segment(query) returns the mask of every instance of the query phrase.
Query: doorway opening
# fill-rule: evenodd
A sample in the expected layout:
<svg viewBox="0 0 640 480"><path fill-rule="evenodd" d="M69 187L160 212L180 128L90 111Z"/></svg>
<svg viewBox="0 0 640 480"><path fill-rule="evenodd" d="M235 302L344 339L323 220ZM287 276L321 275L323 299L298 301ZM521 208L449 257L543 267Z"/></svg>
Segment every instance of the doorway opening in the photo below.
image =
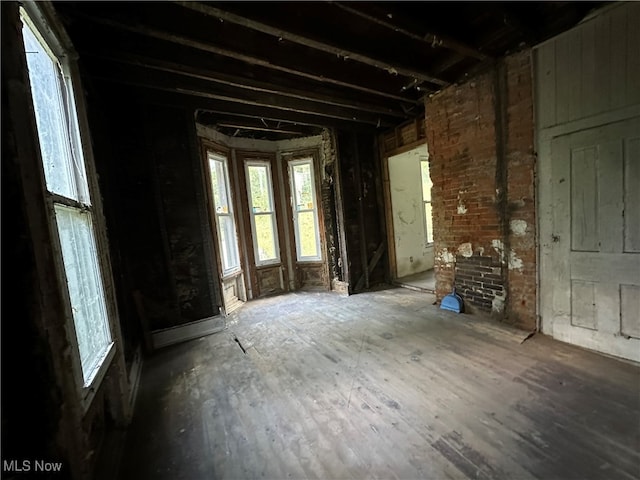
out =
<svg viewBox="0 0 640 480"><path fill-rule="evenodd" d="M383 159L388 181L385 195L388 230L388 243L390 247L390 266L392 283L412 289L431 292L435 292L434 255L433 228L431 194L432 184L429 169L429 159L427 145L423 144L408 151L389 156Z"/></svg>

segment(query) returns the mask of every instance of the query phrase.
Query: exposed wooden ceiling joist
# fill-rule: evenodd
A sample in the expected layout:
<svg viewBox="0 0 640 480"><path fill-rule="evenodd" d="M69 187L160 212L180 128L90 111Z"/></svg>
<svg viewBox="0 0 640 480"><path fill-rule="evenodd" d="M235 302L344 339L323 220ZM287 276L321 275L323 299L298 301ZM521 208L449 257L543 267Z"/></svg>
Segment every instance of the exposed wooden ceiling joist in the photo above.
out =
<svg viewBox="0 0 640 480"><path fill-rule="evenodd" d="M254 126L243 125L238 122L234 122L230 123L226 122L217 122L216 126L220 127L243 130L249 130L269 132L288 134L303 135L304 133L300 131L271 128L266 127Z"/></svg>
<svg viewBox="0 0 640 480"><path fill-rule="evenodd" d="M144 67L128 66L124 68L118 65L97 62L89 66L92 77L111 82L173 92L177 92L193 96L260 107L268 107L279 110L330 118L379 126L392 126L394 122L387 116L337 106L322 104L315 102L254 91L245 91L236 87L220 86L216 89L212 89L207 81L196 78L185 78L178 74L166 72L162 75L150 76Z"/></svg>
<svg viewBox="0 0 640 480"><path fill-rule="evenodd" d="M201 123L207 125L212 125L224 129L239 129L245 131L260 131L277 133L284 135L289 134L299 136L310 136L320 134L321 128L317 127L288 123L269 121L265 119L261 118L260 119L225 115L207 111L198 111L195 118Z"/></svg>
<svg viewBox="0 0 640 480"><path fill-rule="evenodd" d="M604 2L543 2L517 3L373 1L365 2L326 1L322 2L139 2L54 0L55 9L60 15L79 54L82 74L99 86L97 91L125 102L149 102L193 110L209 124L234 134L277 137L316 134L320 127L372 132L423 115L424 96L489 68L501 56L556 35L576 24L586 13Z"/></svg>
<svg viewBox="0 0 640 480"><path fill-rule="evenodd" d="M406 119L407 115L395 102L395 109L388 106L376 105L359 101L352 98L325 95L309 90L305 90L289 87L280 87L276 85L244 77L244 78L182 64L116 51L112 51L106 54L89 54L86 58L94 58L102 62L108 62L119 63L197 79L213 83L219 85L218 89L232 88L249 90L267 95L283 96L305 101L316 102L321 104L352 109L360 112L375 113L381 115Z"/></svg>
<svg viewBox="0 0 640 480"><path fill-rule="evenodd" d="M192 48L243 61L250 64L256 65L283 72L314 81L336 85L395 100L406 103L407 98L355 84L320 75L307 72L291 67L275 64L266 59L257 57L196 40L180 35L175 34L137 23L127 23L78 12L77 17L88 21L118 29L128 31L166 41L175 43Z"/></svg>
<svg viewBox="0 0 640 480"><path fill-rule="evenodd" d="M399 74L414 78L440 86L446 86L449 82L435 77L427 72L396 64L392 64L380 59L321 41L260 22L214 7L194 2L176 1L175 3L192 10L273 36L277 38L286 40L347 59L359 62L386 71L391 74Z"/></svg>
<svg viewBox="0 0 640 480"><path fill-rule="evenodd" d="M413 39L427 44L431 47L441 47L452 51L464 56L475 58L482 61L487 60L489 56L463 43L450 38L428 32L421 34L421 35L407 30L393 23L368 14L355 7L339 2L331 2L339 8L350 13L382 26Z"/></svg>
<svg viewBox="0 0 640 480"><path fill-rule="evenodd" d="M153 89L146 86L129 85L129 92L133 92L133 98L142 101L196 111L207 111L228 117L258 119L262 119L285 125L299 125L322 128L326 127L349 131L375 131L377 126L360 122L338 119L315 114L284 110L266 106L259 106L195 95L190 92L178 92L168 89ZM107 82L107 85L113 85L112 81L96 78L95 82Z"/></svg>

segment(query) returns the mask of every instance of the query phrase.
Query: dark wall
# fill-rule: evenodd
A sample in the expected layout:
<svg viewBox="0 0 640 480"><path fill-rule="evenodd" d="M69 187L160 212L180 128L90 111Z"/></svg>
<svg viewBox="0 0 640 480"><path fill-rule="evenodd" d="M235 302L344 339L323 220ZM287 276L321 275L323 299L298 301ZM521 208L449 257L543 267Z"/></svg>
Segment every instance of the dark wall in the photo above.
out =
<svg viewBox="0 0 640 480"><path fill-rule="evenodd" d="M383 210L379 183L378 162L375 151L375 138L373 134L345 132L338 132L336 141L341 173L343 203L344 207L344 224L349 266L349 291L355 292L387 281L387 273L382 260L378 262L368 277L368 286L366 281L365 272L377 249L384 240Z"/></svg>
<svg viewBox="0 0 640 480"><path fill-rule="evenodd" d="M209 261L212 248L205 203L200 155L198 147L193 113L185 110L148 105L145 109L146 119L146 143L153 154L161 219L165 240L168 244L169 266L173 282L174 293L180 316L180 323L203 319L219 313L214 288L215 267L213 262Z"/></svg>
<svg viewBox="0 0 640 480"><path fill-rule="evenodd" d="M195 134L195 124L192 113L178 108L141 104L131 92L113 85L92 81L89 77L86 81L89 91L88 101L90 124L93 133L95 156L103 195L118 292L120 313L123 318L123 334L131 339L129 343L140 342L142 314L147 317L151 331L166 328L218 315L212 255L200 171L200 161ZM143 312L136 308L134 297L136 290L142 294Z"/></svg>

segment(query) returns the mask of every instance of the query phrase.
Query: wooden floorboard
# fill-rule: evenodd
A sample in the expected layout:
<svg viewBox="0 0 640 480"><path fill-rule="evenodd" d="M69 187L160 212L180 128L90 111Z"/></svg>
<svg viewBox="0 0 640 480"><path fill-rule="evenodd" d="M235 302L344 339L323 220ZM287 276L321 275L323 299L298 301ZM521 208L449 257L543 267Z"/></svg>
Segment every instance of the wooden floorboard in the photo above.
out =
<svg viewBox="0 0 640 480"><path fill-rule="evenodd" d="M146 360L133 422L128 432L120 479L234 479L238 478L311 479L450 479L636 479L640 478L640 367L536 335L525 341L527 333L475 316L439 310L432 295L400 288L393 288L346 297L335 293L300 292L248 302L230 317L226 331L161 350Z"/></svg>

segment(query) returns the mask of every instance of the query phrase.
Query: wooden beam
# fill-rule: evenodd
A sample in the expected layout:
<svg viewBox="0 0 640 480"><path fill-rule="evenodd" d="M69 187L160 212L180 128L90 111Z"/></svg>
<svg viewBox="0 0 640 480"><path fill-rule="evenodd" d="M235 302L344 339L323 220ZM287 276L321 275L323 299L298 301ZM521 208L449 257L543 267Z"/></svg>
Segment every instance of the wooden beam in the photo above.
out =
<svg viewBox="0 0 640 480"><path fill-rule="evenodd" d="M357 283L355 289L356 292L360 291L366 282L367 289L369 287L369 278L377 264L381 258L384 252L386 246L386 242L384 239L379 245L374 253L365 270L360 278Z"/></svg>
<svg viewBox="0 0 640 480"><path fill-rule="evenodd" d="M540 40L538 35L534 28L533 28L522 18L520 16L516 10L511 8L507 5L496 4L492 7L497 11L496 16L502 17L504 24L511 28L516 32L520 34L528 46L536 45ZM522 8L522 5L518 5L518 9Z"/></svg>
<svg viewBox="0 0 640 480"><path fill-rule="evenodd" d="M206 112L197 112L196 121L207 125L217 125L229 128L253 129L257 130L263 128L269 128L276 132L296 134L307 136L319 135L319 127L311 126L305 126L282 121L274 122L267 122L263 119L258 119L241 117L237 117Z"/></svg>
<svg viewBox="0 0 640 480"><path fill-rule="evenodd" d="M205 98L259 107L266 107L287 112L298 113L337 119L350 122L364 123L376 126L393 126L394 122L379 115L315 103L273 95L266 96L252 91L224 90L215 90L195 79L186 79L172 74L150 75L142 69L129 68L124 70L115 70L113 66L100 64L101 66L88 69L88 76L111 82L170 92L175 92L201 98Z"/></svg>
<svg viewBox="0 0 640 480"><path fill-rule="evenodd" d="M260 131L269 132L273 132L285 134L304 135L306 134L301 131L285 130L283 129L254 126L242 125L237 122L231 123L223 122L219 122L215 124L220 127L229 128L234 128L242 130Z"/></svg>
<svg viewBox="0 0 640 480"><path fill-rule="evenodd" d="M313 91L293 88L285 88L269 83L247 78L241 78L223 73L172 62L141 56L129 54L125 52L111 52L107 54L86 53L85 57L94 57L101 60L125 64L203 80L225 86L269 94L284 96L297 99L352 109L406 119L407 116L402 109L396 107L396 109L350 99L320 94ZM418 102L407 99L406 103L413 105Z"/></svg>
<svg viewBox="0 0 640 480"><path fill-rule="evenodd" d="M307 72L294 68L274 64L265 59L224 48L208 43L196 40L180 35L174 34L138 23L128 23L79 12L74 12L75 18L121 30L192 48L241 61L249 64L263 67L319 82L335 85L402 102L407 102L407 98L355 84Z"/></svg>
<svg viewBox="0 0 640 480"><path fill-rule="evenodd" d="M189 110L214 113L230 117L259 119L290 124L324 128L334 128L346 131L358 131L371 133L375 132L375 127L369 124L353 122L310 114L281 110L271 107L261 107L202 97L196 97L180 92L168 90L151 89L139 86L131 86L127 93L129 97L142 103L148 103L175 107ZM111 83L109 80L95 79L99 81Z"/></svg>
<svg viewBox="0 0 640 480"><path fill-rule="evenodd" d="M354 183L355 181L358 197L358 224L360 235L360 258L362 266L362 274L354 289L357 293L362 287L362 281L368 290L369 286L369 277L367 261L367 249L366 224L364 210L364 196L363 191L361 169L358 140L358 136L352 136L354 147Z"/></svg>
<svg viewBox="0 0 640 480"><path fill-rule="evenodd" d="M440 86L448 85L447 81L434 77L427 72L389 63L385 61L371 56L333 45L301 35L229 12L215 7L194 2L176 1L175 3L189 9L247 28L327 53L358 62L392 73L411 77Z"/></svg>
<svg viewBox="0 0 640 480"><path fill-rule="evenodd" d="M485 60L490 57L476 49L456 40L428 32L420 35L402 28L397 25L387 21L365 13L351 6L338 2L333 2L334 5L343 10L358 16L362 18L387 28L413 39L427 44L431 47L441 47L465 56L475 58L479 60Z"/></svg>

